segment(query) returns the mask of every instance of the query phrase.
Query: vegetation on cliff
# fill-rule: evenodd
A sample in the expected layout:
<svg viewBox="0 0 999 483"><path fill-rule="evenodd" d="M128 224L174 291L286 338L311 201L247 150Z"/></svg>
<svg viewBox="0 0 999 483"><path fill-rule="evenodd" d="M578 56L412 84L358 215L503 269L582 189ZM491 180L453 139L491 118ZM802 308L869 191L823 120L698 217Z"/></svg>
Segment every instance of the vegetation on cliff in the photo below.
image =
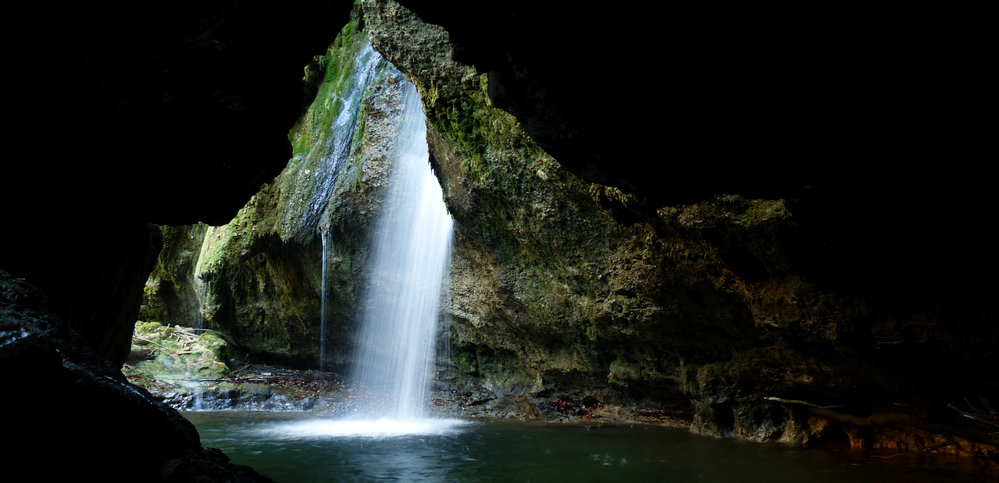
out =
<svg viewBox="0 0 999 483"><path fill-rule="evenodd" d="M161 227L168 244L148 281L141 318L191 326L202 320L205 327L222 331L234 341L234 349L252 358L304 367L318 367L321 292L325 268L329 287L327 312L328 368L342 365L348 356L369 231L388 169L401 77L369 47L362 27L363 21L357 16L342 29L325 55L317 56L306 69L305 82L316 82L317 97L288 135L295 151L282 173L256 193L226 226ZM321 232L327 232L329 243L323 246ZM329 263L323 267L324 249Z"/></svg>

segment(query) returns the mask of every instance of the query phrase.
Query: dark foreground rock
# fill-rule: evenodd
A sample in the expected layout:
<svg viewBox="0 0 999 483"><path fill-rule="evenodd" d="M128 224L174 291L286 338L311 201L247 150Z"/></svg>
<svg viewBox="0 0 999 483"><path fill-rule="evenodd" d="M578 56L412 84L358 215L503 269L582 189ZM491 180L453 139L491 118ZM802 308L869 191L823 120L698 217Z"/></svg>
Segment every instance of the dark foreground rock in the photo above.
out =
<svg viewBox="0 0 999 483"><path fill-rule="evenodd" d="M0 370L4 375L4 397L0 399L5 439L8 444L1 457L7 472L21 474L34 480L159 481L272 481L245 467L231 464L221 451L202 448L197 430L175 410L157 401L144 389L130 384L116 367L93 353L80 336L65 328L59 320L47 312L44 294L22 281L0 270Z"/></svg>

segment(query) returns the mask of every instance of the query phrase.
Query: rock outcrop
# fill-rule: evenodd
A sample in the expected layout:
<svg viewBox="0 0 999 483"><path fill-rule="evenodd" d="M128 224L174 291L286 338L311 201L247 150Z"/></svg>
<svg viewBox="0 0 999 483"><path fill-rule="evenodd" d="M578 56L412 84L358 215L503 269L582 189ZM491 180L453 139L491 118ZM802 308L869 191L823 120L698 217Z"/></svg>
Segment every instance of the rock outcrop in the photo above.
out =
<svg viewBox="0 0 999 483"><path fill-rule="evenodd" d="M148 282L141 318L179 325L201 324L228 333L242 357L306 368L343 368L353 347L359 296L363 291L369 240L389 171L401 109L401 83L405 80L369 46L360 17L345 26L324 57L318 55L306 69L306 80L317 79L317 97L288 136L295 151L282 173L256 193L227 225L213 226L162 227L165 240L173 249L164 250ZM322 283L326 283L326 339L329 343L320 365Z"/></svg>
<svg viewBox="0 0 999 483"><path fill-rule="evenodd" d="M901 432L941 434L948 444L912 443L908 450L969 453L995 459L996 378L981 368L995 365L997 353L989 344L999 338L986 307L952 298L949 288L920 299L833 277L824 257L850 251L820 251L821 224L830 220L824 188L790 190L782 198L756 199L720 192L699 201L648 208L635 193L587 181L566 169L530 138L516 118L493 105L491 77L457 61L448 32L393 1L362 1L371 43L416 84L425 103L432 156L458 231L450 303L452 351L459 381L488 386L500 395L526 396L537 407L559 400L584 398L690 416L693 432L799 444L832 441L859 447L890 447ZM897 280L901 275L876 266L868 271L881 280Z"/></svg>

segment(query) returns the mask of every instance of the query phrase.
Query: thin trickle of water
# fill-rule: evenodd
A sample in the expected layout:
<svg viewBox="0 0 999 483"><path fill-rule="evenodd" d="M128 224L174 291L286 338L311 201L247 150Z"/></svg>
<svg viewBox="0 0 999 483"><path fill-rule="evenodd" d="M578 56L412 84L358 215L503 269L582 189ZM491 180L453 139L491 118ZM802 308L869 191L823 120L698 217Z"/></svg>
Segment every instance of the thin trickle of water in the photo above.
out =
<svg viewBox="0 0 999 483"><path fill-rule="evenodd" d="M209 244L206 242L208 235L206 234L202 243L200 251L193 267L191 285L194 296L195 308L194 316L191 322L191 327L200 330L205 329L206 314L207 314L214 295L213 279L207 274L207 266L210 250ZM213 227L208 227L206 233L211 232Z"/></svg>
<svg viewBox="0 0 999 483"><path fill-rule="evenodd" d="M205 247L203 243L202 250L192 272L192 289L194 293L195 311L191 324L197 334L203 333L205 329L206 315L208 313L214 292L213 281L205 279L205 275L202 271L202 264L205 257ZM187 380L185 385L192 395L192 405L190 409L196 411L204 409L203 388L197 373L190 369L185 375Z"/></svg>
<svg viewBox="0 0 999 483"><path fill-rule="evenodd" d="M321 262L321 285L320 308L320 327L319 370L322 374L325 370L326 343L327 344L326 330L328 286L328 268L329 264L330 236L328 230L321 230L322 251Z"/></svg>
<svg viewBox="0 0 999 483"><path fill-rule="evenodd" d="M367 398L368 416L409 420L423 418L425 396L434 357L435 340L444 276L449 263L452 239L452 220L443 201L442 189L430 168L423 109L415 87L407 82L404 88L405 108L399 130L388 192L384 200L373 244L369 287L364 300L358 351L356 355L353 382Z"/></svg>
<svg viewBox="0 0 999 483"><path fill-rule="evenodd" d="M209 283L204 281L195 270L193 274L192 286L195 296L195 315L191 326L199 331L204 329L205 315L206 307L210 293L210 288Z"/></svg>
<svg viewBox="0 0 999 483"><path fill-rule="evenodd" d="M323 222L327 217L331 197L340 171L339 167L351 154L355 131L364 127L357 124L363 96L381 69L387 68L387 63L383 62L381 57L366 40L351 64L352 73L347 86L339 98L329 100L335 104L339 103L340 107L332 126L325 149L327 150L316 167L316 183L312 191L307 208L304 212L301 226L310 231L316 230L320 232L322 243L319 352L319 369L321 373L326 371L327 335L327 308L329 288L328 274L332 241L327 220ZM310 170L305 170L307 176Z"/></svg>

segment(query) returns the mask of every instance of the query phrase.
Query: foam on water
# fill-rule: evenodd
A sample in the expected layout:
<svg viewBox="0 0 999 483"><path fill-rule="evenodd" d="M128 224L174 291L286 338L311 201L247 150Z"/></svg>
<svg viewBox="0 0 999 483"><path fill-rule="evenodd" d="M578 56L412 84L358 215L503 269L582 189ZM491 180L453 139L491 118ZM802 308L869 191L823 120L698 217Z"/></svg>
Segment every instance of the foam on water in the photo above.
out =
<svg viewBox="0 0 999 483"><path fill-rule="evenodd" d="M260 429L261 434L276 438L340 438L349 437L372 438L450 434L461 431L461 427L471 422L454 419L424 419L402 420L383 418L379 419L314 419L277 423Z"/></svg>

